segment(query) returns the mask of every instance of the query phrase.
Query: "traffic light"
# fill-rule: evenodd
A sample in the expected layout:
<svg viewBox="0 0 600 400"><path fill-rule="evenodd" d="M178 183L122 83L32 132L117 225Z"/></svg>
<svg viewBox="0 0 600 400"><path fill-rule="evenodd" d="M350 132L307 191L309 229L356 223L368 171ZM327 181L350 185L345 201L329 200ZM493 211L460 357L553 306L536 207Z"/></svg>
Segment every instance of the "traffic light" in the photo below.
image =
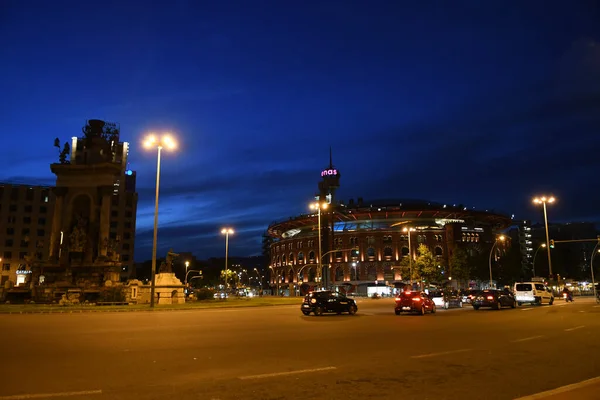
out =
<svg viewBox="0 0 600 400"><path fill-rule="evenodd" d="M554 248L555 246L555 242L552 238L552 240L550 240L550 248Z"/></svg>
<svg viewBox="0 0 600 400"><path fill-rule="evenodd" d="M353 248L355 249L352 249L351 253L351 257L356 258L360 257L359 256L359 249L357 248Z"/></svg>

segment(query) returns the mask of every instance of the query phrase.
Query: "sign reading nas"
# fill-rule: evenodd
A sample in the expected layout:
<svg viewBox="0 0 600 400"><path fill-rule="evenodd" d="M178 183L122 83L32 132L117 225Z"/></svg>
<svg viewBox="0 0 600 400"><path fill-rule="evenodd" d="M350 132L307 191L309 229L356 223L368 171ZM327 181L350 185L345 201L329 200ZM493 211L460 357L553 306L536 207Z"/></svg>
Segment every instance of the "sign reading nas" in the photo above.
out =
<svg viewBox="0 0 600 400"><path fill-rule="evenodd" d="M321 172L321 176L323 177L328 176L337 176L338 174L338 173L337 169L326 169Z"/></svg>

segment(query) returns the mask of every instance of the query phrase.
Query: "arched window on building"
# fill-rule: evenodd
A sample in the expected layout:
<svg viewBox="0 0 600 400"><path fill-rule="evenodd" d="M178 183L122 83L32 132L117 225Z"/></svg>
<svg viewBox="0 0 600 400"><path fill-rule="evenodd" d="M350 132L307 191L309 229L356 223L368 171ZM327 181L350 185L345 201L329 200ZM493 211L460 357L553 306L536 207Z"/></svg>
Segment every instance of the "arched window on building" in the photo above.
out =
<svg viewBox="0 0 600 400"><path fill-rule="evenodd" d="M409 255L409 248L407 247L402 247L401 252L402 256L404 257Z"/></svg>
<svg viewBox="0 0 600 400"><path fill-rule="evenodd" d="M367 279L371 281L373 281L377 280L377 271L375 266L372 265L367 268Z"/></svg>
<svg viewBox="0 0 600 400"><path fill-rule="evenodd" d="M308 271L308 281L310 282L314 282L316 277L316 271L314 267L310 267Z"/></svg>
<svg viewBox="0 0 600 400"><path fill-rule="evenodd" d="M289 261L292 266L294 263L294 254L290 252L289 255Z"/></svg>
<svg viewBox="0 0 600 400"><path fill-rule="evenodd" d="M385 247L384 250L384 258L387 260L391 260L391 259L393 255L393 251L391 247Z"/></svg>
<svg viewBox="0 0 600 400"><path fill-rule="evenodd" d="M443 251L442 247L438 246L436 246L434 251L434 255L437 256L441 256L443 255Z"/></svg>
<svg viewBox="0 0 600 400"><path fill-rule="evenodd" d="M367 250L367 257L370 259L374 259L375 257L375 249L373 247L369 247Z"/></svg>
<svg viewBox="0 0 600 400"><path fill-rule="evenodd" d="M360 266L356 265L358 266L351 267L350 272L350 279L354 281L356 281L360 280Z"/></svg>
<svg viewBox="0 0 600 400"><path fill-rule="evenodd" d="M311 263L315 261L315 253L314 251L310 251L309 254L309 262L311 262Z"/></svg>
<svg viewBox="0 0 600 400"><path fill-rule="evenodd" d="M277 260L276 264L278 267L281 263L281 259L280 256L277 256Z"/></svg>
<svg viewBox="0 0 600 400"><path fill-rule="evenodd" d="M303 263L304 259L304 255L303 252L299 252L297 256L297 259L299 264Z"/></svg>
<svg viewBox="0 0 600 400"><path fill-rule="evenodd" d="M340 266L338 266L335 271L335 280L336 282L345 280L344 279L344 268Z"/></svg>
<svg viewBox="0 0 600 400"><path fill-rule="evenodd" d="M286 265L287 261L286 255L284 253L282 256L282 265Z"/></svg>
<svg viewBox="0 0 600 400"><path fill-rule="evenodd" d="M386 235L384 236L383 237L383 243L386 244L392 243L392 236L390 235Z"/></svg>

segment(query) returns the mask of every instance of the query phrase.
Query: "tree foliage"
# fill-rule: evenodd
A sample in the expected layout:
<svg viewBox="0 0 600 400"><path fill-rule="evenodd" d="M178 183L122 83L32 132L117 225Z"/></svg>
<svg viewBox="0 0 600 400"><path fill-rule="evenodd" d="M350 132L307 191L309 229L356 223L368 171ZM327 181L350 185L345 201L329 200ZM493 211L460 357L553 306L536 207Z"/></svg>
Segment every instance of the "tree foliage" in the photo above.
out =
<svg viewBox="0 0 600 400"><path fill-rule="evenodd" d="M471 278L472 272L471 264L469 259L469 255L463 247L457 246L453 251L453 253L449 260L451 275L452 278L457 280L459 283L462 282L467 281Z"/></svg>
<svg viewBox="0 0 600 400"><path fill-rule="evenodd" d="M418 253L419 255L413 264L413 270L416 265L416 270L417 276L420 280L424 280L428 282L440 282L443 278L442 269L438 267L438 263L435 257L427 245L421 243L418 248Z"/></svg>

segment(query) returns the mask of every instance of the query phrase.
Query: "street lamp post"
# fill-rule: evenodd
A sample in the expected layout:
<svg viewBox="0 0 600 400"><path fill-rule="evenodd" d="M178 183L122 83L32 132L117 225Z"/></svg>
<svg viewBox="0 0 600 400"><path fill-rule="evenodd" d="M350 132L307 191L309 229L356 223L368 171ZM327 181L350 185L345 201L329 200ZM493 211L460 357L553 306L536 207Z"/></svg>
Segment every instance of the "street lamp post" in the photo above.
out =
<svg viewBox="0 0 600 400"><path fill-rule="evenodd" d="M407 232L408 236L409 254L409 279L410 277L411 291L412 289L413 284L412 275L412 259L411 238L411 232L415 231L415 229L413 228L409 228L405 227L402 231Z"/></svg>
<svg viewBox="0 0 600 400"><path fill-rule="evenodd" d="M327 209L328 205L326 202L317 202L310 204L310 208L314 210L316 209L318 213L318 267L320 274L321 272L321 276L322 282L326 279L325 273L322 269L322 265L321 254L322 250L321 235L321 209ZM323 282L325 284L324 288L327 289L327 282Z"/></svg>
<svg viewBox="0 0 600 400"><path fill-rule="evenodd" d="M550 245L548 225L547 210L546 203L553 203L557 200L552 196L549 197L544 196L540 197L537 197L532 200L536 204L542 204L543 206L545 226L546 236L546 243L548 260L549 268L549 277L552 278L552 269L551 258Z"/></svg>
<svg viewBox="0 0 600 400"><path fill-rule="evenodd" d="M597 292L596 290L594 272L593 267L593 263L595 256L600 250L598 250L598 246L600 243L600 239L599 239L594 248L591 255L590 266L591 272L592 284L594 299L598 302Z"/></svg>
<svg viewBox="0 0 600 400"><path fill-rule="evenodd" d="M542 243L537 249L534 255L533 261L532 264L532 269L533 277L535 277L535 262L537 255L537 254L541 248L545 248L548 246L544 243Z"/></svg>
<svg viewBox="0 0 600 400"><path fill-rule="evenodd" d="M503 241L504 241L506 236L502 235L495 239L495 240L490 252L489 259L489 274L490 278L489 283L490 289L491 289L493 285L492 272L492 259L493 253L495 249L497 246L498 240Z"/></svg>
<svg viewBox="0 0 600 400"><path fill-rule="evenodd" d="M184 286L186 287L187 290L187 276L188 270L190 263L189 261L185 261L185 267L186 273L184 282Z"/></svg>
<svg viewBox="0 0 600 400"><path fill-rule="evenodd" d="M257 268L254 268L254 270L256 273L258 277L260 286L261 294L262 294L263 287L262 280L262 275L261 277L260 273Z"/></svg>
<svg viewBox="0 0 600 400"><path fill-rule="evenodd" d="M234 233L234 232L232 228L223 228L221 232L221 233L225 235L226 239L226 243L225 262L225 289L227 293L228 287L228 241L229 235Z"/></svg>
<svg viewBox="0 0 600 400"><path fill-rule="evenodd" d="M150 307L154 307L155 303L155 276L156 266L157 244L158 211L159 197L160 174L161 154L161 150L165 147L171 150L176 148L176 142L168 135L164 135L159 138L151 133L143 142L143 146L148 149L155 148L157 149L157 164L156 177L155 200L154 222L153 243L151 271L151 292Z"/></svg>

